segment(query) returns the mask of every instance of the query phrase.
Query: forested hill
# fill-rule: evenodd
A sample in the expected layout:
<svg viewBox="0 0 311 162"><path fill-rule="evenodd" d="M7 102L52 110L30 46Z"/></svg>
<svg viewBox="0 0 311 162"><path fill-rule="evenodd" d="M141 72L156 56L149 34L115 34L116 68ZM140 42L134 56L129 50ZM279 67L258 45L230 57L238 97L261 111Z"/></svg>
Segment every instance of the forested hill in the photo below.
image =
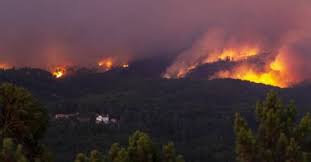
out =
<svg viewBox="0 0 311 162"><path fill-rule="evenodd" d="M240 112L254 124L253 112L257 100L262 99L270 89L278 91L285 100L294 99L298 106L298 111L303 112L310 111L311 105L310 96L311 86L306 85L287 89L282 89L243 81L227 79L219 80L208 80L191 78L175 80L168 80L155 76L150 75L145 77L140 73L135 75L119 69L105 73L98 73L94 71L85 71L60 79L53 78L49 72L43 70L26 68L0 71L0 82L11 82L29 89L45 106L48 110L51 118L50 127L44 141L55 153L57 162L65 162L71 160L72 156L80 151L88 151L94 148L106 148L116 141L126 142L127 136L136 130L142 130L148 132L156 139L157 143L162 143L170 140L175 142L178 151L185 155L186 161L194 162L199 161L224 162L233 160L233 116L234 112ZM117 126L98 126L92 121L94 114L108 114L117 120ZM75 120L55 120L55 114L73 114L75 113L83 114L82 118L91 118L90 122L79 122Z"/></svg>

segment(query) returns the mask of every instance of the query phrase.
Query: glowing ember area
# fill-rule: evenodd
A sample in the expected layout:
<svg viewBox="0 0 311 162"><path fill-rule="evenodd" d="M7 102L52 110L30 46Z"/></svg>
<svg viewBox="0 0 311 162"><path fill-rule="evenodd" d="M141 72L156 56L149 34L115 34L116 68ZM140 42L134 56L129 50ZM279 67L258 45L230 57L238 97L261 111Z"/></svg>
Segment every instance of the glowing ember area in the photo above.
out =
<svg viewBox="0 0 311 162"><path fill-rule="evenodd" d="M128 68L129 66L129 64L123 64L122 67L124 68Z"/></svg>
<svg viewBox="0 0 311 162"><path fill-rule="evenodd" d="M98 63L98 67L99 66L105 70L106 71L107 71L113 68L113 64L114 66L112 59L105 59L101 61Z"/></svg>
<svg viewBox="0 0 311 162"><path fill-rule="evenodd" d="M214 53L210 54L206 60L203 62L208 63L216 62L220 60L224 60L239 61L249 59L247 58L252 57L258 55L259 51L261 51L257 48L253 47L245 47L241 48L231 48L225 49L220 53Z"/></svg>
<svg viewBox="0 0 311 162"><path fill-rule="evenodd" d="M116 59L112 58L105 58L98 62L98 66L101 67L99 68L105 71L108 71L114 68L128 68L129 66L129 64L127 63L123 63L126 61L120 61L119 59L115 58Z"/></svg>
<svg viewBox="0 0 311 162"><path fill-rule="evenodd" d="M242 80L285 88L299 83L308 80L308 76L304 75L310 73L310 70L300 67L307 66L300 63L306 61L295 58L298 55L302 55L302 50L295 44L300 43L296 33L290 33L276 46L266 43L265 39L263 39L254 35L249 38L219 29L212 29L207 32L188 49L179 54L172 64L172 65L168 67L163 75L163 77L168 79L188 77L197 77L199 75L206 74L206 76L202 76L202 78L210 79L223 78L229 78ZM192 72L196 75L187 75ZM202 67L202 71L199 70L198 67Z"/></svg>
<svg viewBox="0 0 311 162"><path fill-rule="evenodd" d="M1 64L0 62L0 69L5 69L3 70L8 69L10 68L10 66L6 64Z"/></svg>
<svg viewBox="0 0 311 162"><path fill-rule="evenodd" d="M260 51L259 48L255 47L244 47L240 48L225 48L219 52L212 52L206 56L203 57L203 61L200 59L188 64L183 64L183 62L179 63L177 61L177 64L175 65L164 74L163 77L168 79L175 78L181 78L185 77L188 73L197 68L197 66L204 64L213 63L219 61L243 61L258 55Z"/></svg>
<svg viewBox="0 0 311 162"><path fill-rule="evenodd" d="M257 83L261 83L263 84L275 86L283 88L288 87L290 84L289 80L287 80L285 76L280 71L270 68L273 67L280 69L284 67L279 66L280 64L275 63L277 62L273 62L269 65L272 65L263 70L256 70L253 66L249 65L244 65L238 66L233 69L229 70L221 71L215 74L215 76L211 77L211 79L216 78L227 78L238 79L252 82Z"/></svg>
<svg viewBox="0 0 311 162"><path fill-rule="evenodd" d="M62 67L59 67L55 68L55 69L52 73L52 75L56 78L60 78L64 77L65 73L66 73L66 69Z"/></svg>
<svg viewBox="0 0 311 162"><path fill-rule="evenodd" d="M184 68L182 68L178 69L176 74L173 74L167 73L163 75L163 78L169 79L176 78L184 78L187 74L198 66L198 64L194 64L196 65L192 65L188 67Z"/></svg>
<svg viewBox="0 0 311 162"><path fill-rule="evenodd" d="M180 55L176 60L167 70L163 77L168 79L177 78L181 78L185 77L200 65L218 63L216 62L225 61L222 63L230 65L229 67L224 66L220 66L218 70L206 77L207 79L226 78L238 79L242 80L285 88L295 84L298 82L290 71L287 63L285 58L287 51L279 49L273 52L266 53L262 49L258 48L259 46L246 45L244 44L240 47L235 44L235 47L225 47L221 50L212 48L210 49L202 45L193 47L195 49L191 49ZM188 57L193 56L195 57Z"/></svg>

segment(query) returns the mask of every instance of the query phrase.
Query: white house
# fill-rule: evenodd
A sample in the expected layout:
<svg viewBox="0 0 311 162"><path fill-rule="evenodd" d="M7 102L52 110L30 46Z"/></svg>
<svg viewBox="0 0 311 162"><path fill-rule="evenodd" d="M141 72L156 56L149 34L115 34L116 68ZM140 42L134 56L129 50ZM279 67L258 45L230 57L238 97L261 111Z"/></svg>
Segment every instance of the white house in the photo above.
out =
<svg viewBox="0 0 311 162"><path fill-rule="evenodd" d="M96 118L96 124L100 124L101 123L105 124L109 124L110 120L109 115L104 115L106 116L101 115L97 115Z"/></svg>

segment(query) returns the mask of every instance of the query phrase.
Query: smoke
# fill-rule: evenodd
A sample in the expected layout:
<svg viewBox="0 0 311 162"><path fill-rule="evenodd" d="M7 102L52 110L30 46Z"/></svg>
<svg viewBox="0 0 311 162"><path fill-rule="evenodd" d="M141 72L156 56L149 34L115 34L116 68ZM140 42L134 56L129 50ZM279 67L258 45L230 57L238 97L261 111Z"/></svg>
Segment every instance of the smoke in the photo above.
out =
<svg viewBox="0 0 311 162"><path fill-rule="evenodd" d="M228 59L232 61L236 62L236 66L228 70L220 71L210 78L234 78L284 87L290 86L305 81L310 81L311 72L311 67L309 63L311 56L310 50L311 36L310 23L305 20L311 17L311 11L307 8L311 6L311 1L263 1L257 2L240 0L232 2L233 4L218 2L233 8L222 13L226 14L231 13L228 17L217 21L223 23L217 24L212 24L202 36L194 42L190 48L181 53L168 69L164 75L165 78L177 78L184 77L194 69L201 65Z"/></svg>
<svg viewBox="0 0 311 162"><path fill-rule="evenodd" d="M240 52L248 48L255 48L261 51L272 51L273 58L282 53L279 57L286 62L286 67L292 74L297 81L310 79L311 67L307 64L310 60L311 24L309 20L311 16L311 1L307 0L263 0L259 1L241 0L159 0L155 1L137 0L126 1L116 0L45 0L29 0L25 1L15 0L1 0L0 5L0 64L9 64L13 66L25 66L44 67L61 64L91 66L107 56L116 57L120 56L133 59L149 56L155 54L159 55L187 48L168 69L168 73L174 74L174 68L185 66L189 68L189 65L206 63L208 56L212 51L217 53L225 48L237 48Z"/></svg>

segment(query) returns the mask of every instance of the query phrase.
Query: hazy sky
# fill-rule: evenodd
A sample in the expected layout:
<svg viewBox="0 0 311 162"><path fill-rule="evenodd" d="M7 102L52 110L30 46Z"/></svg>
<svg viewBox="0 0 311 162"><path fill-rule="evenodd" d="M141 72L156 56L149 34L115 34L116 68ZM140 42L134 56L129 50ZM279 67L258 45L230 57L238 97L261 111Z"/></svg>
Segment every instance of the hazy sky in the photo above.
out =
<svg viewBox="0 0 311 162"><path fill-rule="evenodd" d="M310 0L0 0L0 62L7 62L17 65L43 66L56 64L60 62L89 65L106 55L123 55L146 56L156 53L160 54L187 48L198 38L211 28L220 28L236 39L246 39L263 42L273 48L289 37L297 37L291 45L296 54L292 57L310 61L311 44Z"/></svg>

